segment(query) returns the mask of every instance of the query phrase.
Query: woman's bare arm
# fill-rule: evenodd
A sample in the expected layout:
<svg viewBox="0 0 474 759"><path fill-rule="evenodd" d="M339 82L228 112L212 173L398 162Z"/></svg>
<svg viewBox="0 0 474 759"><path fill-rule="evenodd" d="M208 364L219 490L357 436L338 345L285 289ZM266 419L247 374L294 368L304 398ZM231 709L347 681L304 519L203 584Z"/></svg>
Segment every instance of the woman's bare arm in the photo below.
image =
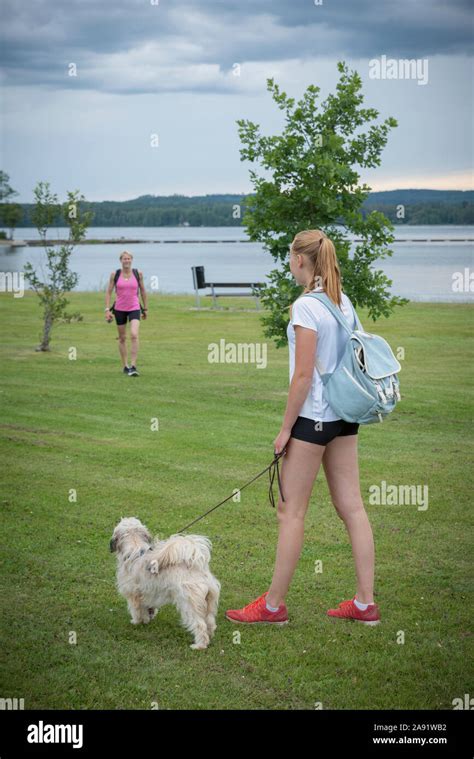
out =
<svg viewBox="0 0 474 759"><path fill-rule="evenodd" d="M291 430L298 416L300 410L309 392L312 382L315 362L315 358L317 342L317 332L311 329L296 325L295 328L295 369L290 385L286 409L282 426L282 430Z"/></svg>
<svg viewBox="0 0 474 759"><path fill-rule="evenodd" d="M105 306L107 310L110 308L110 301L111 295L113 291L114 285L115 272L112 272L110 276L108 285L106 290L105 299Z"/></svg>

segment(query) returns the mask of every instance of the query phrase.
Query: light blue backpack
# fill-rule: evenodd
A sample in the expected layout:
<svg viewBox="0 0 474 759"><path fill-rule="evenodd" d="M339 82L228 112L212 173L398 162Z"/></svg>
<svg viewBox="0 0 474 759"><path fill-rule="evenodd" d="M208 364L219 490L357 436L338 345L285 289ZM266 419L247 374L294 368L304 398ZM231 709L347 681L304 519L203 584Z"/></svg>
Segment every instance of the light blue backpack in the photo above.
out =
<svg viewBox="0 0 474 759"><path fill-rule="evenodd" d="M381 421L393 411L397 402L401 399L399 387L398 372L402 369L385 339L377 335L365 332L356 313L357 329L353 331L342 313L325 293L306 293L303 297L314 297L325 305L348 334L348 339L343 356L334 372L321 375L324 388L323 395L326 401L338 416L346 421L367 424Z"/></svg>

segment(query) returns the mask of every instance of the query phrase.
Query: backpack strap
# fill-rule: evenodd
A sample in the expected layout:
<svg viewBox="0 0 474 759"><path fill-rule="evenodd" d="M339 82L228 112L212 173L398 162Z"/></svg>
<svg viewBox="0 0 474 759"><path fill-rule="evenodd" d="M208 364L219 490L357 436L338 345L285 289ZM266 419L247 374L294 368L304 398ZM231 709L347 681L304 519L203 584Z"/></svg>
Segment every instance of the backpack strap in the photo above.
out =
<svg viewBox="0 0 474 759"><path fill-rule="evenodd" d="M341 326L342 326L349 336L352 335L353 330L349 326L347 320L340 311L326 294L327 293L306 293L303 297L313 297L323 303L336 319ZM356 320L360 325L360 323L356 314Z"/></svg>
<svg viewBox="0 0 474 759"><path fill-rule="evenodd" d="M357 313L352 303L351 303L355 317L357 328L359 331L364 332L364 329Z"/></svg>
<svg viewBox="0 0 474 759"><path fill-rule="evenodd" d="M141 297L140 299L141 291L141 285L139 271L138 269L132 269L132 271L137 281L137 285L138 289L137 288L137 293L139 300L140 305L140 309L142 313L144 312L144 308L141 303Z"/></svg>
<svg viewBox="0 0 474 759"><path fill-rule="evenodd" d="M121 273L121 269L117 269L114 276L114 286L116 289L117 282L119 278Z"/></svg>

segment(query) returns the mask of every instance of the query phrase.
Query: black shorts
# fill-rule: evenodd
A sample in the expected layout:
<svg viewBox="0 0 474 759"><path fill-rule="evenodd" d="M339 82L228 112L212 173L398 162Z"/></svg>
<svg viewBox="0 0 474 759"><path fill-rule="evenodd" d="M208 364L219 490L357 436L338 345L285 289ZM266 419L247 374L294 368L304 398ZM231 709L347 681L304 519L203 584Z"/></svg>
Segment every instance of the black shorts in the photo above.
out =
<svg viewBox="0 0 474 759"><path fill-rule="evenodd" d="M347 422L341 419L333 421L316 421L303 417L299 416L293 426L291 433L291 437L308 442L318 444L324 446L331 442L335 437L354 435L358 433L359 424Z"/></svg>
<svg viewBox="0 0 474 759"><path fill-rule="evenodd" d="M136 310L128 311L115 310L114 308L113 314L114 313L116 324L121 326L126 324L127 320L130 321L134 319L140 320L141 313L140 309Z"/></svg>

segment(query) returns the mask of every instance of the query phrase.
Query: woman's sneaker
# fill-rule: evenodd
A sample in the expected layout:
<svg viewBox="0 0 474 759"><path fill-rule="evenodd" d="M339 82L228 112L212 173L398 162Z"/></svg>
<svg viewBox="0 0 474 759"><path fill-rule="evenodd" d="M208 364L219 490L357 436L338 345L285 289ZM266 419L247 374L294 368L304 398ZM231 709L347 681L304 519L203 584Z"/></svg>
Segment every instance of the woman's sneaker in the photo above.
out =
<svg viewBox="0 0 474 759"><path fill-rule="evenodd" d="M135 366L131 366L129 369L129 376L139 376L139 373Z"/></svg>
<svg viewBox="0 0 474 759"><path fill-rule="evenodd" d="M127 375L129 374L130 370L131 369L127 366L123 367L123 373Z"/></svg>
<svg viewBox="0 0 474 759"><path fill-rule="evenodd" d="M287 609L285 604L281 604L277 612L270 612L266 607L266 600L267 592L266 592L258 598L241 609L235 610L227 610L225 615L227 619L233 622L253 624L262 623L266 623L282 625L288 623L288 618Z"/></svg>
<svg viewBox="0 0 474 759"><path fill-rule="evenodd" d="M327 615L333 619L348 619L370 625L375 625L380 623L380 615L378 606L374 603L369 605L366 610L360 610L354 603L355 596L350 600L344 601L339 604L337 609L331 609L327 611Z"/></svg>

